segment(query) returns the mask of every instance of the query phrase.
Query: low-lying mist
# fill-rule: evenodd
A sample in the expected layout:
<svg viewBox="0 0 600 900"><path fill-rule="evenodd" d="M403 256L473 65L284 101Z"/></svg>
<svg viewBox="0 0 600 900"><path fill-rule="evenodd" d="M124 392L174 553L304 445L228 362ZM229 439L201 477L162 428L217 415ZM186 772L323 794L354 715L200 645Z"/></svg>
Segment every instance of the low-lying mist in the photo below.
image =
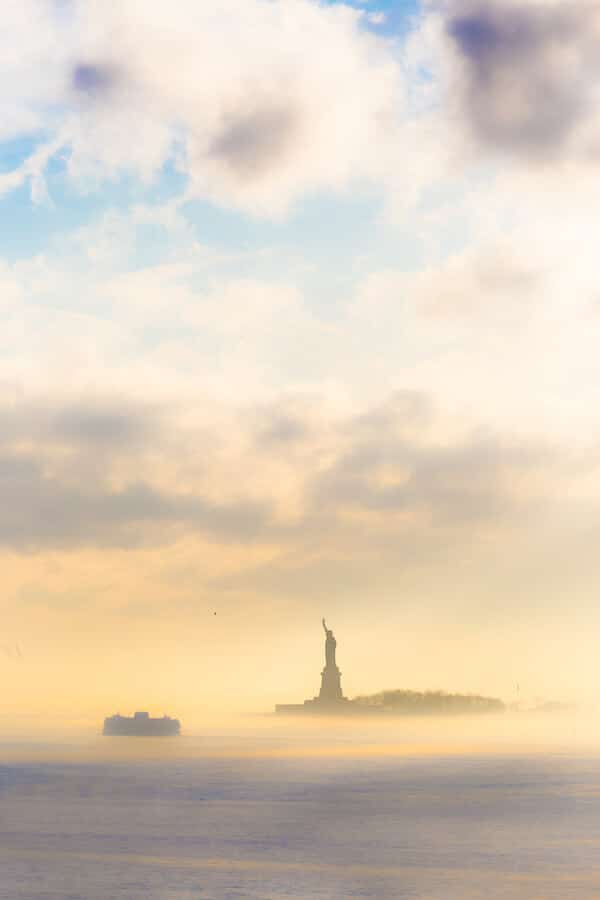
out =
<svg viewBox="0 0 600 900"><path fill-rule="evenodd" d="M5 761L20 760L76 759L83 762L98 759L171 759L196 757L253 758L384 757L453 756L479 754L589 753L600 749L600 715L594 711L509 711L490 715L440 715L388 717L314 717L246 716L184 722L181 736L167 738L103 737L96 727L47 727L42 730L14 731L0 723L2 753Z"/></svg>

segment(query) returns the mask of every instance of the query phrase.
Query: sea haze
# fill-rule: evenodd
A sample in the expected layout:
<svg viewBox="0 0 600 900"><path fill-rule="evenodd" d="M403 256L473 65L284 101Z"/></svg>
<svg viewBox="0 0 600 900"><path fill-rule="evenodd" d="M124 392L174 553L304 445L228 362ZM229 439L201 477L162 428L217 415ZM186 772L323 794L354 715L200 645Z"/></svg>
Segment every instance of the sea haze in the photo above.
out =
<svg viewBox="0 0 600 900"><path fill-rule="evenodd" d="M437 900L589 898L600 894L600 761L591 756L560 753L528 754L477 752L381 755L345 751L299 755L274 752L232 755L212 752L203 741L180 739L185 752L151 748L143 742L107 758L86 758L73 746L56 751L40 745L27 756L9 751L0 770L0 898L33 900L223 898L415 898Z"/></svg>

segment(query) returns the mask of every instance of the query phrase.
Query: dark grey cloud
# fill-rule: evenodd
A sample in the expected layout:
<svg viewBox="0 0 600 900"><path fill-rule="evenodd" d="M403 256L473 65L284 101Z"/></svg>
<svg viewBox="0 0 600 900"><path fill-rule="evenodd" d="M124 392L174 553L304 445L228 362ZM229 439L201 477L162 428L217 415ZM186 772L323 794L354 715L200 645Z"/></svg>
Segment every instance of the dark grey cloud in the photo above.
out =
<svg viewBox="0 0 600 900"><path fill-rule="evenodd" d="M312 508L353 509L368 512L397 512L424 513L433 524L457 526L480 521L497 521L520 507L527 480L542 469L555 464L559 457L558 452L543 444L511 442L495 435L476 434L460 442L436 444L427 439L427 429L434 418L426 397L397 394L388 403L349 422L345 432L351 437L344 449L327 469L317 475L312 486Z"/></svg>
<svg viewBox="0 0 600 900"><path fill-rule="evenodd" d="M58 439L116 446L131 445L145 439L150 439L155 429L154 424L149 413L143 410L109 405L90 406L81 404L62 408L48 417L48 431Z"/></svg>
<svg viewBox="0 0 600 900"><path fill-rule="evenodd" d="M447 23L447 33L464 63L463 111L476 136L486 144L532 156L551 156L561 151L587 116L596 111L591 99L600 72L597 33L599 10L598 4L565 3L539 6L502 0L468 0L452 4Z"/></svg>
<svg viewBox="0 0 600 900"><path fill-rule="evenodd" d="M71 74L71 83L76 92L93 97L97 97L109 93L115 86L119 79L118 73L114 67L106 64L79 62L73 66Z"/></svg>
<svg viewBox="0 0 600 900"><path fill-rule="evenodd" d="M254 434L257 445L266 452L272 450L276 452L280 449L292 450L296 447L303 447L314 433L316 426L314 422L314 397L312 404L310 399L305 398L297 399L287 397L284 401L253 410L249 418L249 427Z"/></svg>
<svg viewBox="0 0 600 900"><path fill-rule="evenodd" d="M415 430L422 430L432 421L434 412L430 398L422 392L416 391L396 390L384 402L351 419L347 424L348 432L357 440L362 439L379 438L382 434L389 436L391 429L395 433L407 434Z"/></svg>
<svg viewBox="0 0 600 900"><path fill-rule="evenodd" d="M43 463L34 457L6 452L0 455L0 495L4 499L0 508L0 544L16 549L33 550L51 546L129 546L150 542L165 543L179 536L183 530L195 531L222 541L249 541L258 538L266 529L270 517L268 505L250 501L244 501L218 504L192 493L169 493L158 490L144 481L130 483L120 489L114 489L106 481L103 472L98 471L96 481L83 482L79 479L70 480L64 475L50 475L45 472Z"/></svg>
<svg viewBox="0 0 600 900"><path fill-rule="evenodd" d="M211 156L219 160L239 181L250 181L269 173L290 151L298 135L301 118L297 109L291 106L266 105L252 109L242 108L228 118L214 140L210 149Z"/></svg>
<svg viewBox="0 0 600 900"><path fill-rule="evenodd" d="M477 431L461 439L441 443L432 437L439 431L438 416L428 395L411 391L395 391L386 400L353 417L326 423L323 454L314 448L320 443L317 423L296 429L296 411L291 403L289 434L285 403L262 413L262 433L275 436L263 444L274 460L291 459L288 439L293 441L301 459L304 440L311 451L307 458L312 461L304 481L304 514L287 528L279 527L279 537L321 542L352 532L352 513L357 511L365 514L404 513L424 515L429 523L445 528L477 526L504 521L533 503L531 485L541 473L560 470L567 478L569 465L561 449L543 442L511 440L499 434ZM382 541L381 531L374 529L374 540ZM365 525L358 524L358 533Z"/></svg>
<svg viewBox="0 0 600 900"><path fill-rule="evenodd" d="M0 412L0 545L23 550L89 545L130 547L145 543L166 544L186 533L198 533L220 542L265 542L279 545L283 551L308 555L329 549L345 558L357 548L395 553L399 539L415 559L422 551L418 545L433 547L430 529L446 534L514 521L531 502L528 481L557 463L561 455L546 446L511 442L494 435L475 434L467 440L438 444L430 436L436 429L436 417L427 396L398 391L386 401L354 417L337 420L312 418L291 398L247 415L248 441L239 458L227 461L227 449L219 442L207 441L204 431L182 437L175 420L165 418L161 412L138 408L123 401L69 404L45 410L37 404ZM269 472L279 478L283 466L298 472L298 513L282 517L276 513L277 482L269 486ZM227 500L219 500L218 484L209 493L201 487L214 462L227 481ZM153 469L176 471L180 488L159 487ZM406 529L397 513L419 521L416 543L406 543ZM266 485L263 494L257 496L251 473L260 464L260 483ZM207 453L205 474L199 461Z"/></svg>
<svg viewBox="0 0 600 900"><path fill-rule="evenodd" d="M555 514L556 487L569 478L569 462L562 450L541 442L512 440L496 434L476 432L462 439L435 440L440 425L428 397L399 391L388 400L357 416L327 425L335 434L329 464L324 468L318 455L305 479L303 513L292 522L278 523L270 532L281 549L278 557L239 572L216 577L208 585L213 592L238 598L248 594L274 596L291 602L310 599L333 607L364 596L397 596L400 591L413 591L415 578L422 589L437 590L436 578L449 567L470 561L503 534L502 545L513 553L520 539L532 537L538 524Z"/></svg>
<svg viewBox="0 0 600 900"><path fill-rule="evenodd" d="M151 483L152 460L173 462L168 448L178 432L167 410L136 404L121 398L90 399L63 404L37 401L6 404L0 407L0 545L27 550L55 546L130 546L146 542L166 543L186 530L198 532L221 541L251 541L265 530L271 514L268 505L251 501L213 502L196 491L181 492L160 490ZM131 477L136 470L145 474Z"/></svg>
<svg viewBox="0 0 600 900"><path fill-rule="evenodd" d="M47 444L63 444L73 449L81 445L102 450L130 449L144 441L152 441L160 429L161 411L154 408L112 399L107 400L92 399L68 403L36 402L0 405L0 441L4 444L32 440Z"/></svg>
<svg viewBox="0 0 600 900"><path fill-rule="evenodd" d="M274 416L270 421L269 420L259 432L259 441L265 445L282 444L290 445L302 440L308 435L309 431L308 425L297 416L282 414Z"/></svg>

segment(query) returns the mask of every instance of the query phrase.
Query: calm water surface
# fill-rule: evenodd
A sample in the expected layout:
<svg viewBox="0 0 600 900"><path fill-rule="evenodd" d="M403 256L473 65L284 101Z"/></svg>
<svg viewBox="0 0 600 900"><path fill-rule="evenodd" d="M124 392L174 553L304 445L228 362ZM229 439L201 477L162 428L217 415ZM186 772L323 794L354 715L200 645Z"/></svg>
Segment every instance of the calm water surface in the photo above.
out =
<svg viewBox="0 0 600 900"><path fill-rule="evenodd" d="M600 898L600 764L593 757L492 755L365 757L329 755L305 759L262 756L256 758L206 757L95 760L57 759L40 751L28 762L6 753L0 768L0 898L94 900L213 898L426 898L432 900Z"/></svg>

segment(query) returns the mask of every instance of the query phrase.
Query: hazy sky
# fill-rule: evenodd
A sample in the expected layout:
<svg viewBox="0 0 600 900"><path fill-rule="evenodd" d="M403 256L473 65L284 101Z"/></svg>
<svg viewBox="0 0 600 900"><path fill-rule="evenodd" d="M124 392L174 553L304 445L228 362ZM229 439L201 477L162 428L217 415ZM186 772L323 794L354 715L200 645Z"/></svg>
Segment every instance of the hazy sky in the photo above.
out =
<svg viewBox="0 0 600 900"><path fill-rule="evenodd" d="M336 633L344 688L349 696L389 687L467 689L514 699L517 681L524 694L595 700L600 692L598 584L600 575L600 306L598 232L600 193L600 4L526 1L324 3L311 0L119 0L5 0L0 38L0 192L2 233L0 267L0 536L2 559L0 675L12 687L0 713L74 721L139 707L201 718L216 708L257 710L304 699L318 691L324 614Z"/></svg>

